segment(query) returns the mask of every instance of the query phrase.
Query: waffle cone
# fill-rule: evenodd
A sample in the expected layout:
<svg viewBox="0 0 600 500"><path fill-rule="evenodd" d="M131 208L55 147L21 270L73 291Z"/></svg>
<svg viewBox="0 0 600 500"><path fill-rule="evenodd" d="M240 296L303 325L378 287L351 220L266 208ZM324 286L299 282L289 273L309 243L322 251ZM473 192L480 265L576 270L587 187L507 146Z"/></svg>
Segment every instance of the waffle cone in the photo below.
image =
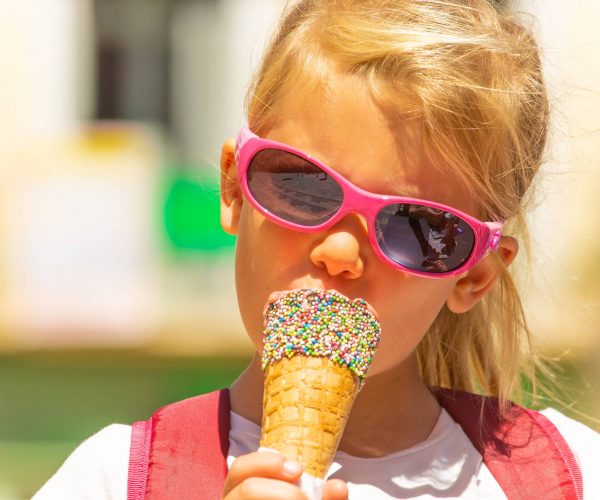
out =
<svg viewBox="0 0 600 500"><path fill-rule="evenodd" d="M290 358L284 358L267 367L265 376L261 446L276 450L288 458L297 460L303 465L306 472L318 478L324 478L331 464L345 426L358 389L358 379L347 367L341 366L328 358L297 355Z"/></svg>

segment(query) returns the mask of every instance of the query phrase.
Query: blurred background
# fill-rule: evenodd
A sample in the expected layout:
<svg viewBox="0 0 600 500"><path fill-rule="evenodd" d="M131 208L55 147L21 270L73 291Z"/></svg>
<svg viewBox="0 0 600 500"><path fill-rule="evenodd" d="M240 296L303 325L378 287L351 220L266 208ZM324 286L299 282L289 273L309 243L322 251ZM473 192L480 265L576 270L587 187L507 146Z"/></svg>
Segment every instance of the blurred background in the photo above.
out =
<svg viewBox="0 0 600 500"><path fill-rule="evenodd" d="M159 406L231 383L252 354L237 311L232 264L235 240L221 231L218 220L218 162L221 143L244 123L242 96L283 3L279 0L0 0L0 138L0 460L0 499L29 498L83 439L110 423L146 419ZM547 165L535 197L532 217L533 272L522 277L530 323L548 356L558 361L561 398L574 404L560 410L600 430L600 327L600 226L597 219L583 216L600 209L600 84L599 39L595 22L600 15L600 4L589 1L561 2L526 0L513 4L540 37L554 115Z"/></svg>

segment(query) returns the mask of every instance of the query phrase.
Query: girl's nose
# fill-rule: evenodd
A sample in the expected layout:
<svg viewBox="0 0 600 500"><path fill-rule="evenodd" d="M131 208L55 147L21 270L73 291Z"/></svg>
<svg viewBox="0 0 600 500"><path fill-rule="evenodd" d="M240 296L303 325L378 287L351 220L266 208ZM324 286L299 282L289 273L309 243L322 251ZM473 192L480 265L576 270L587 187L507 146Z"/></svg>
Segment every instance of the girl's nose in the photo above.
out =
<svg viewBox="0 0 600 500"><path fill-rule="evenodd" d="M337 276L349 279L356 279L362 276L364 269L364 261L360 254L360 244L353 232L341 229L334 231L325 233L324 237L315 245L310 254L311 261L319 268L325 268L330 276Z"/></svg>

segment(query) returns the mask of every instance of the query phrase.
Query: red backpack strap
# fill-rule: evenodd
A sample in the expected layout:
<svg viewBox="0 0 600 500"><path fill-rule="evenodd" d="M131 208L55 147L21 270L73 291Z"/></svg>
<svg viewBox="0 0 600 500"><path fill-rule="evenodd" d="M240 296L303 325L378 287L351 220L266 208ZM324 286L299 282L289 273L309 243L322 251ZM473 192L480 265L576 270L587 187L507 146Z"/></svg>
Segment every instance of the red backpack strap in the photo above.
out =
<svg viewBox="0 0 600 500"><path fill-rule="evenodd" d="M227 389L218 391L184 400L159 409L149 420L133 423L129 463L127 500L158 499L221 499L227 470L226 460L229 446L230 412L229 394Z"/></svg>
<svg viewBox="0 0 600 500"><path fill-rule="evenodd" d="M508 418L504 419L500 418L499 403L496 398L437 388L433 391L440 403L460 426L482 456L484 462L510 500L543 498L547 500L561 499L578 500L583 498L581 473L573 454L563 437L553 424L539 412L525 409L515 404L510 405Z"/></svg>
<svg viewBox="0 0 600 500"><path fill-rule="evenodd" d="M145 496L151 440L152 419L145 421L135 422L132 426L132 430L128 471L127 494L127 500L142 500Z"/></svg>

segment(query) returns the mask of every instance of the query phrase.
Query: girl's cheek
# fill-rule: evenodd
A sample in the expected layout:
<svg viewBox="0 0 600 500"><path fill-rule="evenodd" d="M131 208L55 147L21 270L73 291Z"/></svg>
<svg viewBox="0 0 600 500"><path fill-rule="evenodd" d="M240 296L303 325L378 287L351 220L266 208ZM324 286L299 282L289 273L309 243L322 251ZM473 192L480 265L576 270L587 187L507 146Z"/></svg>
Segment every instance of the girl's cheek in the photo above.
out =
<svg viewBox="0 0 600 500"><path fill-rule="evenodd" d="M373 373L380 373L401 364L411 357L425 336L443 307L455 283L449 281L414 279L410 278L405 280L397 287L386 290L384 295L390 299L377 302L381 323L382 335L380 345L375 355L371 371Z"/></svg>

